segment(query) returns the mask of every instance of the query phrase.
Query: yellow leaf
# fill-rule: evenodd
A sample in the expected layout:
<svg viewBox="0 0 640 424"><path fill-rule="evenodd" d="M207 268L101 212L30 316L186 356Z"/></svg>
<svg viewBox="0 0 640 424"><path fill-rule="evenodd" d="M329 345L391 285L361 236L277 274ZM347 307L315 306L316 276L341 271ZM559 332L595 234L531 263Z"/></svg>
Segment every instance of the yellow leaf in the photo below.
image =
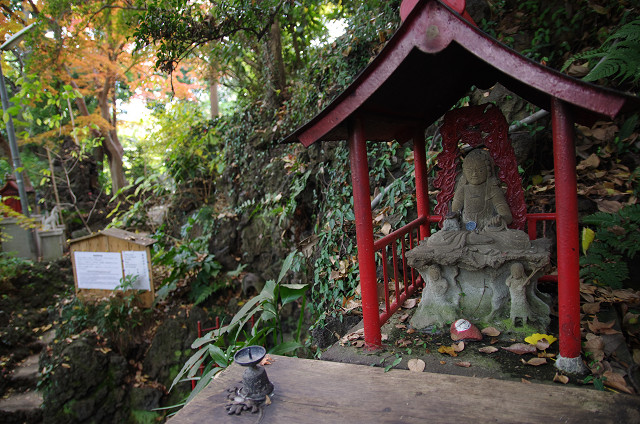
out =
<svg viewBox="0 0 640 424"><path fill-rule="evenodd" d="M556 338L551 335L549 335L536 333L526 338L525 339L524 341L530 344L535 346L540 340L545 339L547 340L550 345L558 339Z"/></svg>
<svg viewBox="0 0 640 424"><path fill-rule="evenodd" d="M589 228L585 227L584 226L582 233L582 246L583 252L586 256L586 253L590 245L593 241L595 237L595 232Z"/></svg>

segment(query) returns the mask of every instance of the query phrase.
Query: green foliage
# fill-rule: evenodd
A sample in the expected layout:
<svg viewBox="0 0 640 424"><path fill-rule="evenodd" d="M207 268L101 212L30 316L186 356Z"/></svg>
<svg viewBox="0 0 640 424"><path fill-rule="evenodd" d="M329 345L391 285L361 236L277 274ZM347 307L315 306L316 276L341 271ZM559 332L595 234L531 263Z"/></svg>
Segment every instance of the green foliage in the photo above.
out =
<svg viewBox="0 0 640 424"><path fill-rule="evenodd" d="M246 302L227 325L211 332L193 342L192 349L199 349L187 361L173 381L171 388L184 379L197 380L197 385L187 399L186 404L197 395L210 382L214 375L221 371L232 363L234 354L243 347L251 345L272 346L268 349L269 353L281 355L293 352L302 347L300 340L300 328L298 328L297 337L292 341L284 341L284 334L282 330L280 315L281 308L287 304L302 299L300 314L304 315L305 303L304 293L309 286L302 284L282 284L283 279L291 268L298 253L293 251L285 260L277 281L273 280L267 281L262 291L257 295ZM196 376L201 364L206 364L202 377ZM253 316L256 322L251 329L247 331L246 327Z"/></svg>
<svg viewBox="0 0 640 424"><path fill-rule="evenodd" d="M29 260L12 256L5 252L0 252L0 282L7 282L13 280L18 274L20 268L33 263ZM0 212L0 221L2 220L2 215ZM0 202L0 211L3 205Z"/></svg>
<svg viewBox="0 0 640 424"><path fill-rule="evenodd" d="M600 212L588 216L583 219L583 224L595 226L595 238L588 248L586 255L580 258L580 276L596 283L605 285L615 288L622 288L629 275L628 263L637 259L637 254L640 249L640 204L626 206L617 213L611 214Z"/></svg>
<svg viewBox="0 0 640 424"><path fill-rule="evenodd" d="M604 78L610 78L617 79L621 82L629 81L635 84L640 80L640 19L637 19L622 26L614 33L605 40L601 47L597 49L576 54L565 63L563 71L576 61L589 60L590 71L583 79L587 81L595 81Z"/></svg>
<svg viewBox="0 0 640 424"><path fill-rule="evenodd" d="M57 330L56 338L66 338L78 334L85 330L92 330L112 341L115 348L119 350L130 341L133 331L141 326L150 310L138 308L136 298L138 290L130 290L137 276L127 276L122 279L120 285L108 296L102 299L94 301L85 301L75 297L63 306L61 312L61 323Z"/></svg>
<svg viewBox="0 0 640 424"><path fill-rule="evenodd" d="M190 217L181 229L182 240L174 240L164 232L164 226L159 229L154 236L158 242L154 246L153 264L167 267L171 270L169 276L164 279L163 285L157 292L157 299L164 299L169 293L177 288L179 283L186 282L190 284L190 300L197 304L203 302L212 294L226 286L226 281L218 276L222 267L208 251L209 243L215 232L215 222L213 218L213 210L209 207L203 207Z"/></svg>

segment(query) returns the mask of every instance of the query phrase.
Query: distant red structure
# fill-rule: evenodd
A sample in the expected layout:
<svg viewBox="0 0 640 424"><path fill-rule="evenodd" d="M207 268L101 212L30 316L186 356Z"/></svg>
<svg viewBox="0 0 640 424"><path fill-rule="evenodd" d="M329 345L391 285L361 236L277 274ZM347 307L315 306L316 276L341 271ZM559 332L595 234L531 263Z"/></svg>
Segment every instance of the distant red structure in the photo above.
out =
<svg viewBox="0 0 640 424"><path fill-rule="evenodd" d="M464 0L449 1L452 7L435 0L405 0L401 6L404 22L387 45L351 85L320 113L284 140L309 146L320 140L347 140L350 152L365 337L365 344L372 348L381 346L381 326L407 296L417 289L421 281L408 281L404 271L404 288L397 287L395 305L389 304L387 295L385 310L379 313L375 254L392 246L392 254L396 254L395 242L402 246L400 253L404 254L405 245L428 236L430 224L440 221L440 215L431 215L429 209L424 131L454 106L473 86L487 89L498 83L539 108L550 111L552 116L553 148L556 189L556 214L527 215L529 235L535 235L535 221L542 219L555 219L557 224L557 243L560 357L580 361L579 247L575 147L573 135L574 123L590 126L598 120L611 120L625 113L640 110L640 100L636 97L580 81L530 60L496 41L478 29L464 10ZM417 220L378 241L374 241L367 156L367 142L392 141L403 143L413 139L414 149L417 208ZM418 228L420 236L412 235Z"/></svg>
<svg viewBox="0 0 640 424"><path fill-rule="evenodd" d="M14 211L18 213L22 213L22 207L20 202L19 195L18 186L14 177L11 175L8 176L5 184L0 190L0 196L2 199L2 203L9 207Z"/></svg>

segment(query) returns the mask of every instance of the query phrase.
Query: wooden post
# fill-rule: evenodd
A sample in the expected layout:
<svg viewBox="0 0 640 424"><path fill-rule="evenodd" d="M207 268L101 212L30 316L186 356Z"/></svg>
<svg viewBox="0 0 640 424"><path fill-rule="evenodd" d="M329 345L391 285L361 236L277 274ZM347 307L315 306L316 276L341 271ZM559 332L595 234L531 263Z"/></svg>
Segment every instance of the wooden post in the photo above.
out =
<svg viewBox="0 0 640 424"><path fill-rule="evenodd" d="M416 194L416 203L418 218L426 217L426 222L420 225L420 241L430 235L429 221L430 209L428 193L428 179L426 163L426 155L424 135L424 129L416 129L413 139L415 176Z"/></svg>
<svg viewBox="0 0 640 424"><path fill-rule="evenodd" d="M370 191L369 174L365 133L360 119L356 118L349 129L349 153L354 203L354 211L356 226L356 232L362 301L365 338L365 346L371 349L381 348L381 335L378 304L376 271Z"/></svg>
<svg viewBox="0 0 640 424"><path fill-rule="evenodd" d="M560 99L552 98L552 123L555 177L556 189L555 195L556 203L557 258L558 262L558 300L560 357L555 365L559 368L568 371L576 372L582 370L582 364L580 356L581 348L579 282L579 235L578 224L576 163L575 146L573 135L573 123L568 108Z"/></svg>

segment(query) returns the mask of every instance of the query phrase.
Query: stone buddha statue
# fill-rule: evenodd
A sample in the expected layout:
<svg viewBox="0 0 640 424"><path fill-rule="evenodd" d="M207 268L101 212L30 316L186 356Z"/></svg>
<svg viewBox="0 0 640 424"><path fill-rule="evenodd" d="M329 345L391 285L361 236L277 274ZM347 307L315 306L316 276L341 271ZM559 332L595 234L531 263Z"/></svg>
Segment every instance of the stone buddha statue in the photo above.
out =
<svg viewBox="0 0 640 424"><path fill-rule="evenodd" d="M449 251L456 250L467 247L473 251L485 254L489 254L505 250L526 250L531 247L527 235L521 231L508 229L507 225L512 222L512 214L503 192L493 171L493 164L488 152L477 149L470 152L464 160L462 168L462 174L457 184L451 204L451 211L445 218L443 229L435 234L427 240L428 244Z"/></svg>
<svg viewBox="0 0 640 424"><path fill-rule="evenodd" d="M450 212L446 215L441 229L422 241L407 254L408 264L419 271L426 285L422 302L425 306L416 311L411 323L417 328L443 324L451 320L454 313L463 314L467 318L481 319L489 322L513 315L526 323L535 322L542 330L549 322L549 308L539 295L534 281L549 265L550 241L546 239L530 241L526 232L506 227L513 221L513 216L494 170L493 162L488 151L476 149L469 153L463 161L461 174L458 178L451 203ZM516 262L529 274L532 281L521 289L516 284L506 285L506 280L513 271L510 266ZM520 307L522 290L526 291L528 310L523 312ZM506 310L510 297L514 297L515 315ZM440 279L450 282L445 286ZM434 269L441 270L437 276Z"/></svg>

